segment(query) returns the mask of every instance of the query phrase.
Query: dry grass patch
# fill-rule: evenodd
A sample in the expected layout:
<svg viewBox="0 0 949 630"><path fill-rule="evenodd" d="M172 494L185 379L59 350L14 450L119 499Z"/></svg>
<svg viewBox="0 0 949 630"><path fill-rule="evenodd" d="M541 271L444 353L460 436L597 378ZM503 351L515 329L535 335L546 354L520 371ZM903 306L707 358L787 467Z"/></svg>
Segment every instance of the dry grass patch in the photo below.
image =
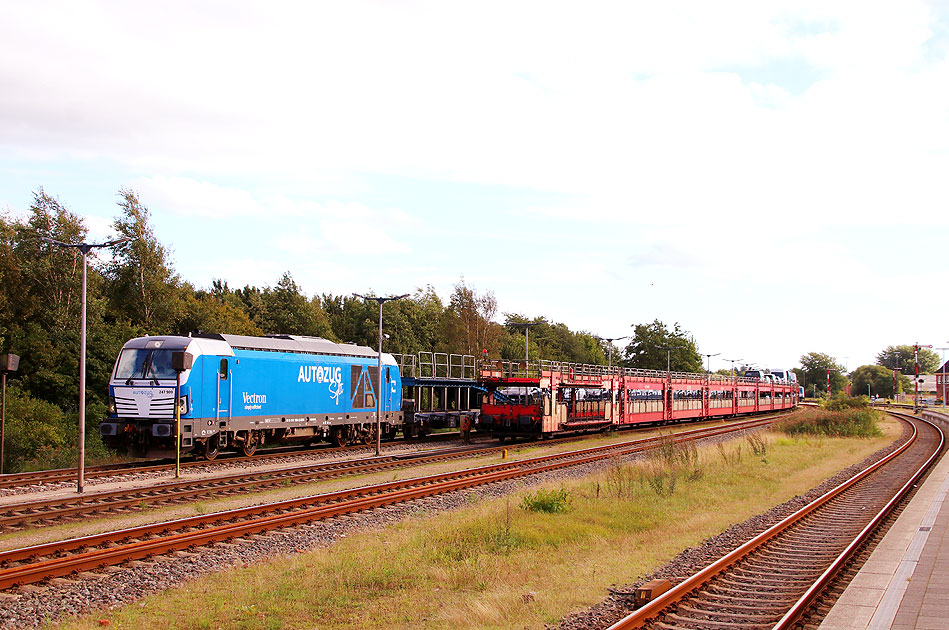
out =
<svg viewBox="0 0 949 630"><path fill-rule="evenodd" d="M725 449L744 449L740 461L725 461L715 448L700 449L687 465L701 467L702 475L682 474L671 493L657 493L649 484L649 462L616 466L585 479L548 486L547 490L566 493L572 509L561 513L534 512L519 507L531 488L505 498L473 502L462 510L411 519L378 530L353 533L329 548L283 558L267 564L219 573L107 614L114 628L209 628L485 628L541 628L567 613L601 600L608 585L630 581L660 565L685 548L814 487L824 479L889 443L896 430L888 426L885 437L874 439L804 439L765 434L765 453L756 453L744 437L729 443ZM68 628L97 628L101 614L66 624Z"/></svg>

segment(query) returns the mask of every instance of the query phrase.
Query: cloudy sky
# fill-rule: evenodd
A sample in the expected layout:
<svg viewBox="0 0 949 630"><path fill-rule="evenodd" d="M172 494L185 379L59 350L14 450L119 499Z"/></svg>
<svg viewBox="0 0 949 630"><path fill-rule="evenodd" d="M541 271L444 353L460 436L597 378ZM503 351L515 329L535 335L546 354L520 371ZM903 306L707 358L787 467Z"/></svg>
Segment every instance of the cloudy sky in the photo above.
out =
<svg viewBox="0 0 949 630"><path fill-rule="evenodd" d="M897 1L548 2L20 2L5 0L0 25L0 209L20 215L40 185L86 219L94 238L108 237L120 187L138 191L181 276L200 287L219 277L233 286L273 284L288 270L307 293L404 293L429 284L445 299L460 277L479 290L495 292L501 311L541 316L610 338L630 333L632 324L659 320L690 330L716 370L735 357L766 367L794 366L805 351L829 352L852 370L889 344L918 342L948 347L946 246L949 241L949 9L943 2Z"/></svg>

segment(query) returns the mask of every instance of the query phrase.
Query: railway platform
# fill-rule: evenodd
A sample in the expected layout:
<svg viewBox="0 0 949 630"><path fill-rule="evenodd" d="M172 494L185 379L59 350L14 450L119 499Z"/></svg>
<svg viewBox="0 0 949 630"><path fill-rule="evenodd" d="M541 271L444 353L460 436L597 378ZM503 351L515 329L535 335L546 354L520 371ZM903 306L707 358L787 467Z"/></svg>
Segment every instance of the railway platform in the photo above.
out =
<svg viewBox="0 0 949 630"><path fill-rule="evenodd" d="M943 456L826 617L820 626L821 630L869 629L876 630L943 630L949 626L949 496L949 457ZM944 430L949 429L949 417L938 414L924 414L939 421Z"/></svg>

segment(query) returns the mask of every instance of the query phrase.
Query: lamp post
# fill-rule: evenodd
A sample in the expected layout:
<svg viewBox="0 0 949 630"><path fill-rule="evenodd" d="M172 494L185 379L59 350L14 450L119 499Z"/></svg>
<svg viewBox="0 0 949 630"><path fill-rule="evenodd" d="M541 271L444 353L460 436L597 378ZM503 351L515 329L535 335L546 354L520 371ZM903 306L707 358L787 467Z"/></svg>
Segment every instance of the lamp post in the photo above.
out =
<svg viewBox="0 0 949 630"><path fill-rule="evenodd" d="M707 353L703 353L703 356L705 356L707 360L707 373L710 374L710 357L719 355L722 353L713 353L711 354Z"/></svg>
<svg viewBox="0 0 949 630"><path fill-rule="evenodd" d="M667 374L671 379L671 351L675 346L669 346L657 345L655 347L661 350L667 350Z"/></svg>
<svg viewBox="0 0 949 630"><path fill-rule="evenodd" d="M46 243L60 247L78 249L82 254L81 322L80 351L80 365L78 439L79 445L77 481L77 492L82 493L84 489L85 419L85 375L87 303L86 295L87 279L87 258L90 250L110 247L133 240L127 237L97 244L82 243L70 244L46 237L41 237L40 240Z"/></svg>
<svg viewBox="0 0 949 630"><path fill-rule="evenodd" d="M600 340L608 343L608 367L611 368L612 366L612 356L613 342L630 338L630 336L624 336L616 338L607 338L595 337Z"/></svg>
<svg viewBox="0 0 949 630"><path fill-rule="evenodd" d="M544 320L536 322L528 322L522 323L508 322L507 325L514 327L523 327L525 331L525 363L529 362L529 331L530 327L546 323Z"/></svg>
<svg viewBox="0 0 949 630"><path fill-rule="evenodd" d="M372 297L354 293L353 295L366 301L373 301L377 302L379 307L378 346L378 366L377 364L378 387L376 394L376 456L381 455L381 412L382 388L382 366L381 362L383 334L382 331L382 307L385 302L406 298L410 294L405 294L397 296L383 297Z"/></svg>
<svg viewBox="0 0 949 630"><path fill-rule="evenodd" d="M739 361L744 360L740 358L737 359L723 359L723 360L732 362L731 363L731 371L734 378L735 376L734 364Z"/></svg>
<svg viewBox="0 0 949 630"><path fill-rule="evenodd" d="M3 474L4 466L5 414L5 391L7 374L12 373L17 371L19 362L19 356L14 354L2 354L0 357L0 379L2 379L2 386L0 386L0 474Z"/></svg>

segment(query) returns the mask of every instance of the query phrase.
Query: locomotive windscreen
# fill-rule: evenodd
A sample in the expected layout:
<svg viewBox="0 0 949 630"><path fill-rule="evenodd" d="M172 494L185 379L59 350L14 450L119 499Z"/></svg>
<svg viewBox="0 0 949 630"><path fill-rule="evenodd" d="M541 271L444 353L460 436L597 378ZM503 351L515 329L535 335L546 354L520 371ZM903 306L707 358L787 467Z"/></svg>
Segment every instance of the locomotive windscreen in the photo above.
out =
<svg viewBox="0 0 949 630"><path fill-rule="evenodd" d="M172 349L141 349L125 348L120 354L116 367L114 379L176 379L176 374L172 366Z"/></svg>

